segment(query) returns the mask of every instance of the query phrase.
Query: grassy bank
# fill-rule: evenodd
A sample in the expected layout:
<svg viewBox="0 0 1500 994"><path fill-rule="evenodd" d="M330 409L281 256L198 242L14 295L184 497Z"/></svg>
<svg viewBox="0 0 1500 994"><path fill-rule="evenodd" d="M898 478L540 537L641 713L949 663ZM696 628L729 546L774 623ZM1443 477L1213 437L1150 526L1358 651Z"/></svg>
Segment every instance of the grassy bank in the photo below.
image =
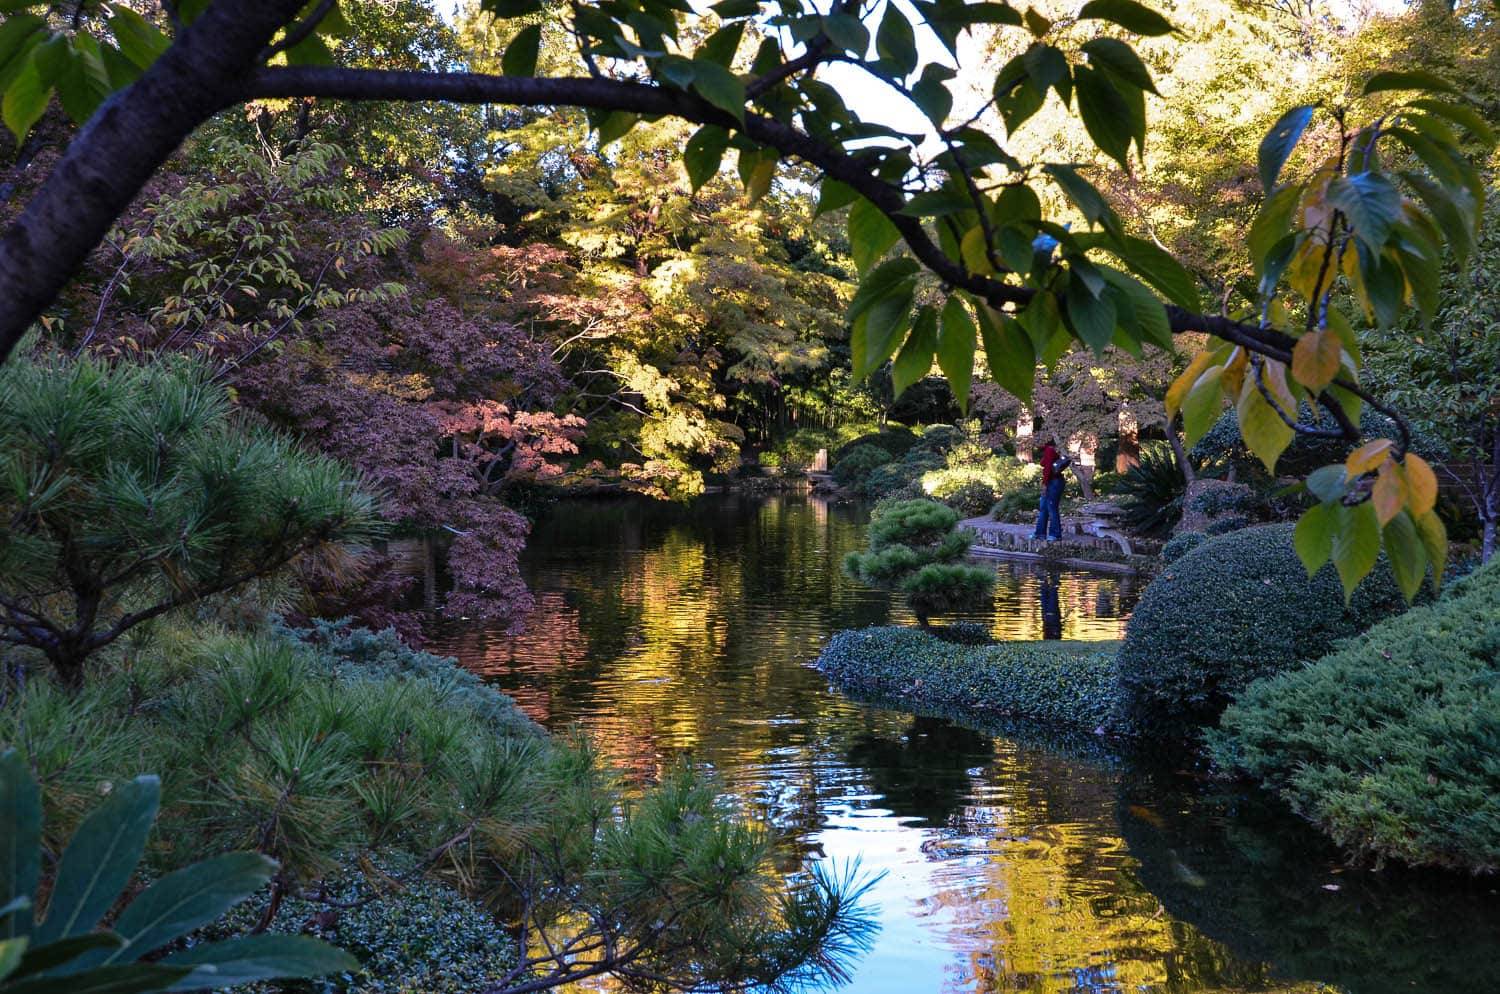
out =
<svg viewBox="0 0 1500 994"><path fill-rule="evenodd" d="M819 656L817 667L842 689L931 710L957 709L975 714L1056 727L1060 730L1090 733L1113 726L1120 700L1114 669L1116 642L1017 642L981 645L958 645L912 628L879 627L837 632Z"/></svg>

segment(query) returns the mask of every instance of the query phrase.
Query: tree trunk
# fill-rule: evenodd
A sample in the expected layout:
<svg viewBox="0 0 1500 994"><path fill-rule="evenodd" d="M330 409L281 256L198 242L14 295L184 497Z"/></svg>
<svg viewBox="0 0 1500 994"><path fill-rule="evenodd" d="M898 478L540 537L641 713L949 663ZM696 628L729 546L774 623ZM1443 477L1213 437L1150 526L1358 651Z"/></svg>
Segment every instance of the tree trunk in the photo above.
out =
<svg viewBox="0 0 1500 994"><path fill-rule="evenodd" d="M305 0L216 0L134 84L110 97L75 137L61 160L0 239L0 360L4 361L29 328L66 285L153 174L193 130L238 98L276 30L296 16Z"/></svg>
<svg viewBox="0 0 1500 994"><path fill-rule="evenodd" d="M1481 563L1488 563L1494 553L1496 537L1496 523L1495 516L1492 512L1483 519L1483 527L1481 553Z"/></svg>
<svg viewBox="0 0 1500 994"><path fill-rule="evenodd" d="M1177 432L1177 418L1166 425L1166 435L1173 452L1178 467L1183 476L1186 485L1190 485L1196 481L1196 476L1181 440Z"/></svg>

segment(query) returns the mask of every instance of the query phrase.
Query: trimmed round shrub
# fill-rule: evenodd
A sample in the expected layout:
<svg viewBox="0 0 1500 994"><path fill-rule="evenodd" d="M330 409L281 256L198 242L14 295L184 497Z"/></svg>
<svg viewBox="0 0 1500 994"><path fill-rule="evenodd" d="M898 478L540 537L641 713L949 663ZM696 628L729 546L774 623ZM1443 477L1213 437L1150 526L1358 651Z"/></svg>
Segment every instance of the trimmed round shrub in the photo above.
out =
<svg viewBox="0 0 1500 994"><path fill-rule="evenodd" d="M864 482L872 470L892 461L892 455L884 449L873 445L858 445L849 450L833 467L832 473L836 481L843 486L855 486Z"/></svg>
<svg viewBox="0 0 1500 994"><path fill-rule="evenodd" d="M1211 753L1221 766L1245 772L1282 795L1295 810L1324 828L1339 844L1364 855L1481 873L1500 870L1500 617L1500 565L1491 564L1454 585L1443 599L1386 621L1312 665L1254 683L1223 715L1222 730L1210 735Z"/></svg>
<svg viewBox="0 0 1500 994"><path fill-rule="evenodd" d="M831 455L833 463L837 464L857 448L872 446L882 449L893 458L899 458L915 446L919 440L919 436L904 426L889 426L879 431L860 436L836 448Z"/></svg>
<svg viewBox="0 0 1500 994"><path fill-rule="evenodd" d="M1118 662L1120 681L1128 697L1130 715L1141 730L1185 736L1196 726L1212 723L1232 698L1250 683L1327 653L1338 639L1352 636L1406 607L1384 560L1356 590L1347 607L1338 575L1330 564L1310 579L1292 547L1292 524L1252 527L1208 540L1175 561L1146 588L1130 620Z"/></svg>
<svg viewBox="0 0 1500 994"><path fill-rule="evenodd" d="M1209 536L1200 532L1186 532L1174 536L1163 545L1159 556L1169 565L1208 540Z"/></svg>

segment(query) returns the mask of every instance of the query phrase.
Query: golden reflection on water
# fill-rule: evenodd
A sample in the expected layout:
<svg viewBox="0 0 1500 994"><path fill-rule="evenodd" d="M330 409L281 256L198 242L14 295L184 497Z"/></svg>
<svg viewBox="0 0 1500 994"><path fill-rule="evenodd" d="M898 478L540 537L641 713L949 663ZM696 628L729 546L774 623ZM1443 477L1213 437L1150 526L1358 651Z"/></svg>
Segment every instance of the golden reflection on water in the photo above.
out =
<svg viewBox="0 0 1500 994"><path fill-rule="evenodd" d="M1137 879L1116 818L1117 774L1106 765L989 737L943 722L855 704L832 691L809 665L830 633L844 627L913 622L903 606L843 578L839 561L864 541L864 514L801 497L749 501L730 498L684 510L605 505L564 510L539 527L532 541L531 575L537 610L521 635L459 626L433 645L498 683L538 720L554 728L580 727L620 769L648 779L682 753L716 770L724 786L778 832L787 868L808 855L860 861L867 872L885 874L870 895L880 908L882 934L847 989L863 994L963 991L1030 994L1297 990L1273 985L1261 965L1241 963L1189 926L1173 920ZM1049 586L1057 592L1059 630L1067 638L1118 639L1136 592L1131 577L1073 572L1057 574L999 563L994 606L975 617L1001 638L1040 638L1046 625L1041 599Z"/></svg>

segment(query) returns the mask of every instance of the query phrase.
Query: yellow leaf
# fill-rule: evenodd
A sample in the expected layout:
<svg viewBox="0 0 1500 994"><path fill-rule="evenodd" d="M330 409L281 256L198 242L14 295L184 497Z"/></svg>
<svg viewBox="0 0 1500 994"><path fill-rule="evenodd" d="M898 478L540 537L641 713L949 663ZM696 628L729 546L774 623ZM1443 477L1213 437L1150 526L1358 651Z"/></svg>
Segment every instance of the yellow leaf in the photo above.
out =
<svg viewBox="0 0 1500 994"><path fill-rule="evenodd" d="M1337 377L1341 366L1341 341L1336 333L1326 330L1318 330L1305 335L1299 339L1293 349L1292 372L1296 380L1313 391L1320 391Z"/></svg>
<svg viewBox="0 0 1500 994"><path fill-rule="evenodd" d="M1413 453L1408 453L1405 459L1404 474L1413 517L1418 518L1434 510L1438 493L1438 482L1434 472L1425 460Z"/></svg>
<svg viewBox="0 0 1500 994"><path fill-rule="evenodd" d="M1172 383L1165 396L1165 406L1169 420L1176 415L1187 395L1204 371L1214 362L1215 356L1212 351L1204 351L1195 355L1184 372Z"/></svg>
<svg viewBox="0 0 1500 994"><path fill-rule="evenodd" d="M1311 304L1316 294L1327 289L1332 277L1332 263L1325 274L1323 266L1327 249L1327 243L1317 238L1309 238L1299 249L1287 270L1287 280L1291 288Z"/></svg>
<svg viewBox="0 0 1500 994"><path fill-rule="evenodd" d="M1236 346L1225 365L1222 380L1226 394L1238 397L1244 382L1249 356L1248 352L1240 346Z"/></svg>
<svg viewBox="0 0 1500 994"><path fill-rule="evenodd" d="M1293 439L1294 431L1264 397L1253 375L1243 376L1243 382L1236 409L1241 436L1250 450L1262 461L1268 472L1274 474L1277 460ZM1271 387L1272 377L1266 376L1267 392L1275 393Z"/></svg>
<svg viewBox="0 0 1500 994"><path fill-rule="evenodd" d="M1371 499L1379 521L1382 527L1391 522L1401 511L1405 502L1405 489L1398 468L1394 462L1389 459L1381 463L1371 494Z"/></svg>
<svg viewBox="0 0 1500 994"><path fill-rule="evenodd" d="M1388 458L1389 451L1393 446L1393 441L1381 438L1372 440L1362 445L1349 455L1346 460L1346 468L1351 479L1373 470Z"/></svg>

